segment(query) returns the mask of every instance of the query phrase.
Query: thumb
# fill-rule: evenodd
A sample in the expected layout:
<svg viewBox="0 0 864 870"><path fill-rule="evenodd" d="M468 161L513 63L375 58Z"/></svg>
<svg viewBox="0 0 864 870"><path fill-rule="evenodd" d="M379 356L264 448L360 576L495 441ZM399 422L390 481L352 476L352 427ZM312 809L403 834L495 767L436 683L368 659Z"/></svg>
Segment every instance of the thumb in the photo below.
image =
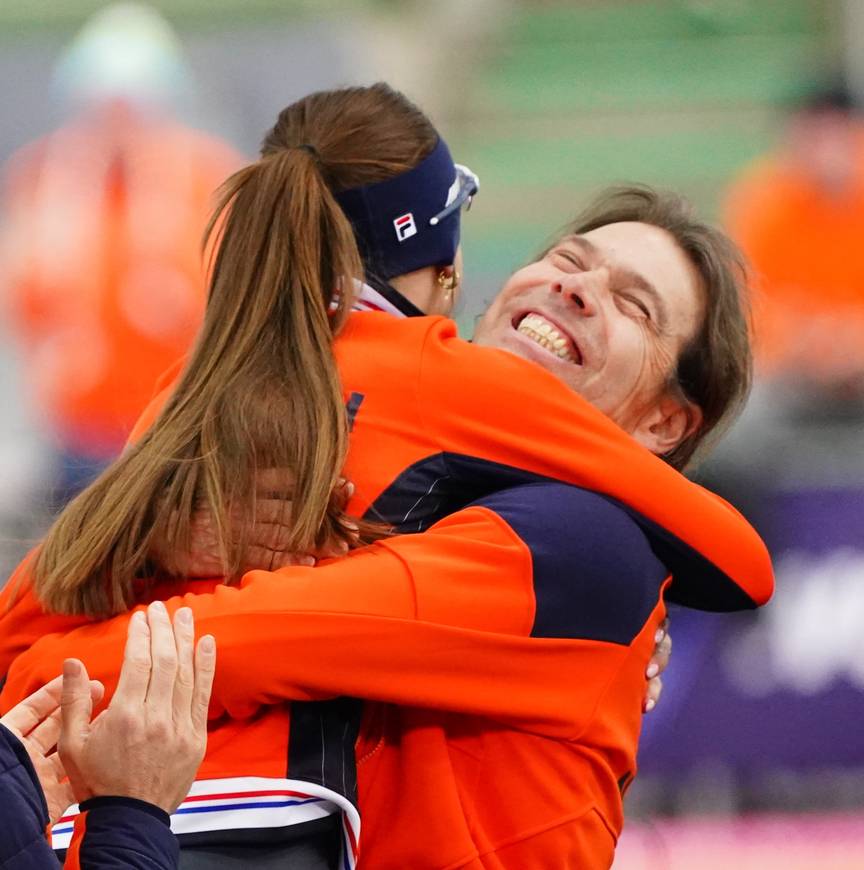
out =
<svg viewBox="0 0 864 870"><path fill-rule="evenodd" d="M93 701L93 694L87 672L82 662L76 659L68 659L63 662L61 705L61 742L67 746L77 746L89 730Z"/></svg>

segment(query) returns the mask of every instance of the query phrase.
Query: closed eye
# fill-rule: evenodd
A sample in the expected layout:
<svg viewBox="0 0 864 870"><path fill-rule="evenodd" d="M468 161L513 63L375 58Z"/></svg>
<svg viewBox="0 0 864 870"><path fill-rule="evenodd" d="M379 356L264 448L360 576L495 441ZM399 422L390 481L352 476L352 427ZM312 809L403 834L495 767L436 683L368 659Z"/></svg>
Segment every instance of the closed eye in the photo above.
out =
<svg viewBox="0 0 864 870"><path fill-rule="evenodd" d="M652 320L652 315L650 310L646 304L639 298L631 295L622 295L621 298L622 298L630 310L638 312L638 315L650 321Z"/></svg>
<svg viewBox="0 0 864 870"><path fill-rule="evenodd" d="M552 252L553 257L557 257L559 261L556 265L561 265L559 260L565 260L568 266L572 266L580 271L584 271L585 267L579 258L571 252L563 249L559 249Z"/></svg>

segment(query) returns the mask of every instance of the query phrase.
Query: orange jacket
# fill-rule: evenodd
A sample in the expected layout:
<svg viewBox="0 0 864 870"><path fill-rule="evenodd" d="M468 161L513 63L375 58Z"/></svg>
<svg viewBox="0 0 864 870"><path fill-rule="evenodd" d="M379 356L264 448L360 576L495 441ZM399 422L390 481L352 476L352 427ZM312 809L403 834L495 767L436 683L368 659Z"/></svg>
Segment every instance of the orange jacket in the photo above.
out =
<svg viewBox="0 0 864 870"><path fill-rule="evenodd" d="M853 367L864 368L864 264L855 252L864 233L864 132L858 144L858 173L843 195L832 195L817 184L789 159L779 154L758 160L731 189L726 205L725 224L749 260L754 294L757 357L764 371L774 374L802 371L813 379L830 378L832 371L840 373Z"/></svg>
<svg viewBox="0 0 864 870"><path fill-rule="evenodd" d="M82 118L19 151L5 171L3 234L0 238L0 282L12 328L25 354L32 395L62 444L71 451L99 457L117 453L152 393L156 378L190 347L200 324L206 297L200 244L217 186L241 163L240 157L223 143L172 122L148 117L120 125L107 119Z"/></svg>
<svg viewBox="0 0 864 870"><path fill-rule="evenodd" d="M364 819L363 860L370 867L549 867L568 854L585 866L608 866L621 819L620 792L634 772L645 667L663 608L659 584L641 598L646 606L625 640L587 639L582 631L551 637L535 635L539 549L530 547L514 519L487 502L508 485L543 489L556 477L610 495L602 503L680 566L671 590L682 602L721 609L763 602L773 585L767 553L758 538L733 510L664 465L545 371L503 352L473 347L457 339L449 322L429 318L401 322L382 315L355 315L337 345L347 398L356 408L347 473L356 483L354 510L401 504L390 484L400 476L413 496L404 523L430 523L436 511L424 471L435 473L448 506L480 499L419 536L398 537L321 568L250 574L239 591L206 580L186 585L189 592L214 590L212 595L189 597L203 631L214 630L221 648L215 700L235 718L216 721L201 777L284 776L288 714L285 706L256 711L257 704L285 699L313 700L345 693L394 705L369 705L357 754ZM54 670L71 649L87 649L87 665L110 684L120 656L126 616L75 632L44 637L12 667L2 703L9 703ZM64 632L80 621L42 615L27 593L0 622L3 667L44 631ZM574 532L566 511L546 518L564 545ZM590 584L591 570L575 563L573 574ZM606 599L604 613L620 606Z"/></svg>
<svg viewBox="0 0 864 870"><path fill-rule="evenodd" d="M583 859L581 866L607 866L621 822L621 790L634 776L645 668L664 609L659 596L667 573L655 556L647 557L655 569L645 578L628 567L634 545L651 554L648 540L623 511L596 495L553 483L504 490L483 505L463 509L421 535L400 536L321 567L249 574L240 589L220 585L211 593L169 598L169 610L187 603L195 612L198 629L218 637L220 659L212 715L229 714L236 723L256 714L259 705L284 699L315 700L345 693L415 709L386 712L366 727L360 746L360 801L369 835L361 840L363 860L371 867L444 867L543 834ZM11 670L6 695L15 697L57 670L72 649L84 650L89 671L113 690L128 617L42 638ZM212 744L198 777L207 780L253 775L284 777L284 737L272 719L266 731ZM572 536L572 524L597 526L610 513L615 536ZM534 520L556 546L547 554L524 529ZM422 830L428 818L451 834L429 840ZM599 576L595 564L575 564L584 547L583 561L611 558L610 570ZM623 626L619 618L635 594L641 611ZM537 508L549 499L558 508L565 489L563 508L547 516ZM565 508L572 497L589 499L581 514ZM570 588L565 607L555 607L563 586ZM516 511L496 503L516 494ZM414 784L419 769L429 789Z"/></svg>
<svg viewBox="0 0 864 870"><path fill-rule="evenodd" d="M766 546L737 510L716 495L695 484L633 440L611 420L542 368L504 351L478 347L458 338L454 322L438 317L397 318L377 313L354 313L334 344L352 429L345 476L356 485L350 511L390 523L403 532L417 531L490 491L541 479L559 480L609 495L632 510L642 523L702 555L711 578L701 585L672 585L673 601L703 609L729 610L766 602L773 589L773 576ZM170 387L162 390L145 410L130 436L134 442L150 427L170 397Z"/></svg>

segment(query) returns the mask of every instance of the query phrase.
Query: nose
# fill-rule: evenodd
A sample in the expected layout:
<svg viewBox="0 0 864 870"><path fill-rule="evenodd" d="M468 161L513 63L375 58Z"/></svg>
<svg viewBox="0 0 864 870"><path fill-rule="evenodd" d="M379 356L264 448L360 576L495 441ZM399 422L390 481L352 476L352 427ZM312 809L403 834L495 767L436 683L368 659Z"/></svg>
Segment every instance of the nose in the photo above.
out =
<svg viewBox="0 0 864 870"><path fill-rule="evenodd" d="M597 312L598 300L597 296L599 291L598 281L589 280L596 273L587 273L583 272L571 279L566 279L553 283L552 288L553 292L561 295L568 302L575 306L585 316L594 316Z"/></svg>

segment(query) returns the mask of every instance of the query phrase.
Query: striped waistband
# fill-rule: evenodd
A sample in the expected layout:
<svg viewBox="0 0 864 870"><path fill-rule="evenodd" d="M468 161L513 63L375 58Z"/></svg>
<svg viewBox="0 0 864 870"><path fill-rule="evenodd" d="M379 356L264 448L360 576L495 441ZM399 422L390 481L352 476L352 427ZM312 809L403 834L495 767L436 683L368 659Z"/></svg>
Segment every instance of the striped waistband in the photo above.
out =
<svg viewBox="0 0 864 870"><path fill-rule="evenodd" d="M325 787L305 781L259 777L234 777L195 781L187 797L171 816L171 830L182 839L183 834L263 828L276 828L294 826L337 813L342 815L343 842L341 863L343 870L354 870L360 831L360 817L357 809L347 798ZM59 850L68 848L79 807L74 804L52 828L52 847Z"/></svg>

